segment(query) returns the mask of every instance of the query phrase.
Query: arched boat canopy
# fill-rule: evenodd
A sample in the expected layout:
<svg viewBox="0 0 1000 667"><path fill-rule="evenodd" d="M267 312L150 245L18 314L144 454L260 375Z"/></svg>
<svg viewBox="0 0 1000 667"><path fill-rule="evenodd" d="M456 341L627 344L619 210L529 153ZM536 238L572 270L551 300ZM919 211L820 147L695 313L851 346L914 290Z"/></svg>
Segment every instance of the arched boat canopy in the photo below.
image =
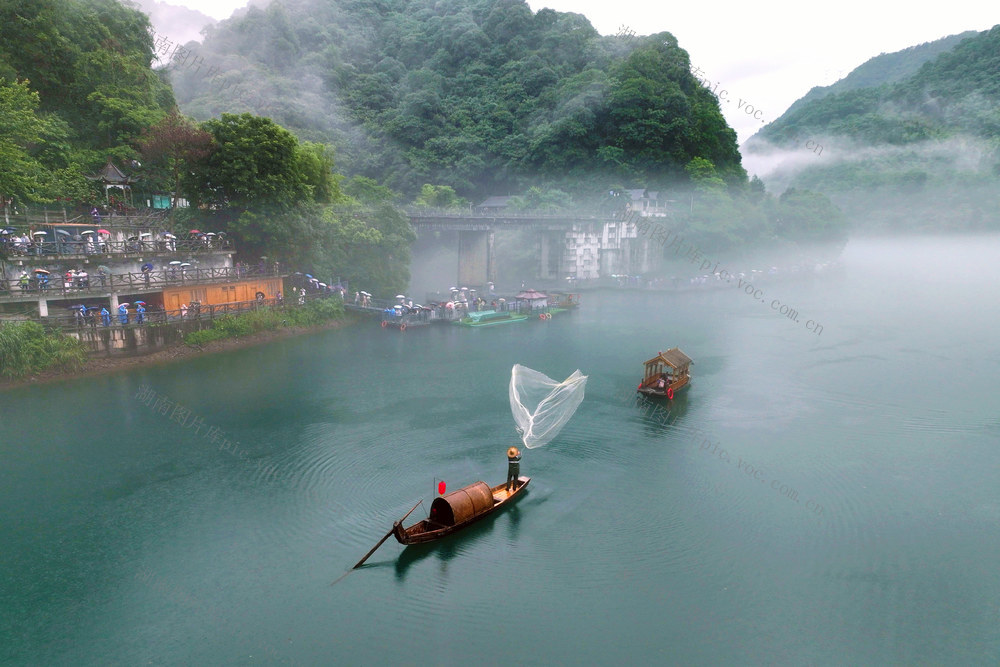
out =
<svg viewBox="0 0 1000 667"><path fill-rule="evenodd" d="M434 499L430 509L429 521L445 526L452 526L469 520L493 507L494 501L491 489L485 482L480 481L473 484L443 496Z"/></svg>

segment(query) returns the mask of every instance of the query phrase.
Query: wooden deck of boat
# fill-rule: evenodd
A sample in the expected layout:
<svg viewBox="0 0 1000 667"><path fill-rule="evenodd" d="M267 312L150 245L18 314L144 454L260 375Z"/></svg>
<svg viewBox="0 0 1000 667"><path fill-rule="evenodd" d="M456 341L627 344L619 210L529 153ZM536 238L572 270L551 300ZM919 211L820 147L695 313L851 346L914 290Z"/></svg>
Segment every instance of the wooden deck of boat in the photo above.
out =
<svg viewBox="0 0 1000 667"><path fill-rule="evenodd" d="M493 490L493 497L495 504L503 501L510 497L512 491L505 489L501 489L499 490Z"/></svg>

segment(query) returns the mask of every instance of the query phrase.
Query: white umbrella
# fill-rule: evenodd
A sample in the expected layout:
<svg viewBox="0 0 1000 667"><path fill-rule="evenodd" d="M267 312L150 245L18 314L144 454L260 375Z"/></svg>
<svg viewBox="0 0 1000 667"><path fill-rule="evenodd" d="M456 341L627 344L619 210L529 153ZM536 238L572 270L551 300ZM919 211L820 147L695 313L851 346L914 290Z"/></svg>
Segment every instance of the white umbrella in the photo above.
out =
<svg viewBox="0 0 1000 667"><path fill-rule="evenodd" d="M218 234L210 232L208 233L206 233L205 236L215 236Z"/></svg>
<svg viewBox="0 0 1000 667"><path fill-rule="evenodd" d="M182 264L180 263L183 263L178 260L175 260L168 263L171 265L176 266Z"/></svg>
<svg viewBox="0 0 1000 667"><path fill-rule="evenodd" d="M400 299L404 299L406 298L405 295L399 294L394 298Z"/></svg>
<svg viewBox="0 0 1000 667"><path fill-rule="evenodd" d="M85 230L81 232L81 235L90 235L95 234L94 230Z"/></svg>
<svg viewBox="0 0 1000 667"><path fill-rule="evenodd" d="M177 237L176 236L170 233L164 233L163 236L165 238L170 239L174 239Z"/></svg>
<svg viewBox="0 0 1000 667"><path fill-rule="evenodd" d="M186 267L190 266L190 263L184 262L179 265L182 267Z"/></svg>
<svg viewBox="0 0 1000 667"><path fill-rule="evenodd" d="M148 233L140 233L139 236L140 238L147 237L151 236L151 234L147 232Z"/></svg>
<svg viewBox="0 0 1000 667"><path fill-rule="evenodd" d="M47 232L45 231L38 231L33 233L33 236L42 236L47 235Z"/></svg>

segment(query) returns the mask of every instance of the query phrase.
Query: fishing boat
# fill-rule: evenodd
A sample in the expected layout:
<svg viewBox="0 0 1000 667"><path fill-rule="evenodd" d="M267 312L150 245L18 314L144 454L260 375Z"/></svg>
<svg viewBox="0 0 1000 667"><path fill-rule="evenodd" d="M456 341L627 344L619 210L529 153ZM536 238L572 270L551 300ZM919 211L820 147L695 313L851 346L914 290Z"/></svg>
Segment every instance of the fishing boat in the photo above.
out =
<svg viewBox="0 0 1000 667"><path fill-rule="evenodd" d="M401 519L393 524L393 534L399 543L406 545L420 544L433 541L458 531L496 512L520 497L530 481L530 477L520 476L514 489L508 491L505 483L490 488L485 482L480 481L451 493L436 498L432 501L429 517L414 524L407 528L403 527Z"/></svg>
<svg viewBox="0 0 1000 667"><path fill-rule="evenodd" d="M689 366L694 362L676 346L664 352L659 352L657 356L645 362L645 374L637 389L638 392L651 397L665 397L672 400L675 394L690 384Z"/></svg>

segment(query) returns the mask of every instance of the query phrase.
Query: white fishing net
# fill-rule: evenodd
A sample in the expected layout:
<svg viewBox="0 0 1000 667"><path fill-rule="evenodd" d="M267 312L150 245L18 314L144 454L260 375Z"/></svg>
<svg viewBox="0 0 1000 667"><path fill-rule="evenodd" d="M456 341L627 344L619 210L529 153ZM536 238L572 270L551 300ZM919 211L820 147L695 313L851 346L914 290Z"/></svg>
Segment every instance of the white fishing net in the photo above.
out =
<svg viewBox="0 0 1000 667"><path fill-rule="evenodd" d="M511 410L524 447L531 448L543 446L552 440L573 415L583 399L587 377L578 370L560 383L539 372L516 363L512 369L509 391Z"/></svg>

